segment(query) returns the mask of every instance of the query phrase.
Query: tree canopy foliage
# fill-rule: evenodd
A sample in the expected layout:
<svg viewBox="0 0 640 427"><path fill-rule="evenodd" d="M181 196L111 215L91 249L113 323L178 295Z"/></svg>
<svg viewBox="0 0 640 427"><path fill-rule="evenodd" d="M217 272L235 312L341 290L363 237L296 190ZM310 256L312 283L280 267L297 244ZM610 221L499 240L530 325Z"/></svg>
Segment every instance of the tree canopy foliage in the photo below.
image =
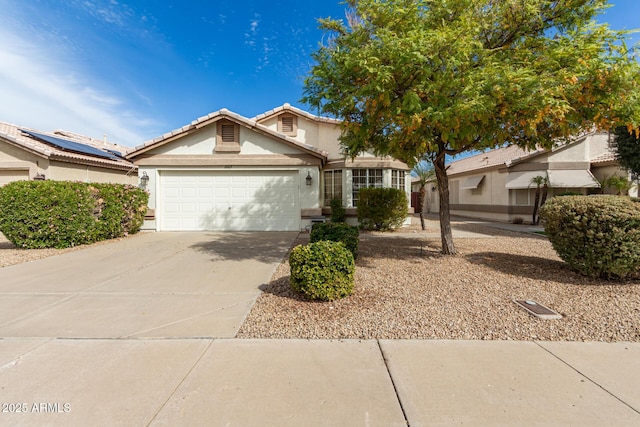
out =
<svg viewBox="0 0 640 427"><path fill-rule="evenodd" d="M639 134L630 129L626 126L618 126L615 131L617 151L617 158L621 166L630 171L635 179L640 179L640 139Z"/></svg>
<svg viewBox="0 0 640 427"><path fill-rule="evenodd" d="M347 154L354 157L365 151L394 156L412 165L425 156L433 162L438 182L443 253L455 253L449 222L449 193L444 156L512 144L527 147L551 147L557 140L593 127L610 128L619 123L640 123L639 66L623 42L627 32L610 30L606 24L597 24L594 19L607 5L607 0L349 0L348 20L320 19L321 27L332 35L314 54L315 64L306 80L303 101L343 120L341 142Z"/></svg>

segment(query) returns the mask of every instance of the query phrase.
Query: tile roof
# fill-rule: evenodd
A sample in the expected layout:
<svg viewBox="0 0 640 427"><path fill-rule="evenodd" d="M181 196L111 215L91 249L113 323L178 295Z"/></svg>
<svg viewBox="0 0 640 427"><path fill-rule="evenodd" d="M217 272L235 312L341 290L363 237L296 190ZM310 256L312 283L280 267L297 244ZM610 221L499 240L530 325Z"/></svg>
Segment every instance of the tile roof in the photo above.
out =
<svg viewBox="0 0 640 427"><path fill-rule="evenodd" d="M525 150L516 146L508 146L492 150L459 160L451 162L448 167L447 171L448 175L460 174L477 170L508 165L515 161L534 156L545 152L545 149L531 150Z"/></svg>
<svg viewBox="0 0 640 427"><path fill-rule="evenodd" d="M127 158L132 158L148 150L162 145L175 137L197 129L204 125L218 120L225 119L233 121L237 123L271 136L282 141L312 153L318 156L326 159L327 153L311 145L303 143L269 128L256 122L256 120L247 118L223 108L217 111L201 117L184 126L166 133L143 144L135 147L132 151L128 153Z"/></svg>
<svg viewBox="0 0 640 427"><path fill-rule="evenodd" d="M259 122L263 120L278 114L282 112L289 112L306 118L310 120L318 122L322 122L334 124L339 124L342 122L340 120L332 118L319 116L314 115L308 112L295 107L287 103L286 103L281 106L275 108L252 118L253 121Z"/></svg>
<svg viewBox="0 0 640 427"><path fill-rule="evenodd" d="M503 166L510 166L515 163L526 161L548 151L542 148L534 150L527 150L514 146L507 146L482 153L456 161L451 162L447 171L449 175L460 174L489 168L493 168ZM560 142L550 151L554 152L565 149L575 143L581 142L594 135L603 133L595 130L580 133L571 138L565 143ZM603 163L615 161L615 151L611 151L591 159L591 163Z"/></svg>
<svg viewBox="0 0 640 427"><path fill-rule="evenodd" d="M130 148L62 130L56 130L54 133L41 131L11 124L4 122L0 122L0 138L15 146L43 157L71 163L90 164L113 169L119 169L126 170L137 167L129 161L125 159L111 159L73 152L74 151L67 151L29 136L21 131L20 129L89 146L103 151L110 150L120 152L124 157Z"/></svg>
<svg viewBox="0 0 640 427"><path fill-rule="evenodd" d="M612 151L608 152L591 159L591 163L605 163L614 162L617 160L615 151Z"/></svg>

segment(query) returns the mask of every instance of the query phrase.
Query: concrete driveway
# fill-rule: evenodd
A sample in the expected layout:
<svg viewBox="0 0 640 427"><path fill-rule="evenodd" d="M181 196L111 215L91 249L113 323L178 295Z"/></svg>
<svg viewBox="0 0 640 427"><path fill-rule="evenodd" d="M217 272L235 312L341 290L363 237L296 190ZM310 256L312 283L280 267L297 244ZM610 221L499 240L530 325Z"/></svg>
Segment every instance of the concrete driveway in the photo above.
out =
<svg viewBox="0 0 640 427"><path fill-rule="evenodd" d="M259 286L267 282L298 233L209 233L150 233L40 260L0 269L0 337L19 338L49 337L58 338L125 338L234 337L259 293Z"/></svg>

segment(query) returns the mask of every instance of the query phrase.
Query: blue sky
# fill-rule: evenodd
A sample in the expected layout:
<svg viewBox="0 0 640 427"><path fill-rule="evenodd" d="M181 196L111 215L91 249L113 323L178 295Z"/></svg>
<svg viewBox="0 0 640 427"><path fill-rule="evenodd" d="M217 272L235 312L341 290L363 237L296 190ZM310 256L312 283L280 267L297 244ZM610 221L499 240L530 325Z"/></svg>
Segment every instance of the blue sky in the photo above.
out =
<svg viewBox="0 0 640 427"><path fill-rule="evenodd" d="M199 117L224 107L250 118L286 102L304 109L309 109L300 103L304 76L311 67L311 53L316 50L324 34L317 29L317 17L344 18L344 6L340 1L322 0L223 1L217 0L0 0L0 120L45 131L63 129L99 138L106 134L111 142L134 146L186 124ZM640 0L611 0L614 5L601 19L615 29L640 27ZM631 44L640 40L636 33Z"/></svg>

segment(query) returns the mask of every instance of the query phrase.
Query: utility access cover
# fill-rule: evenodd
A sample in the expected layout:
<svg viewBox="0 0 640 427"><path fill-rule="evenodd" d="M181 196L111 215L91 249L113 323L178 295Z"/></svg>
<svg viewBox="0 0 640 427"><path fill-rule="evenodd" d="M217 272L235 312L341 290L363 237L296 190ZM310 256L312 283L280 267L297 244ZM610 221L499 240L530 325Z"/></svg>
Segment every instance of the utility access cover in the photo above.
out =
<svg viewBox="0 0 640 427"><path fill-rule="evenodd" d="M531 300L514 300L515 303L528 312L532 315L544 320L555 319L561 319L562 315L535 301Z"/></svg>

